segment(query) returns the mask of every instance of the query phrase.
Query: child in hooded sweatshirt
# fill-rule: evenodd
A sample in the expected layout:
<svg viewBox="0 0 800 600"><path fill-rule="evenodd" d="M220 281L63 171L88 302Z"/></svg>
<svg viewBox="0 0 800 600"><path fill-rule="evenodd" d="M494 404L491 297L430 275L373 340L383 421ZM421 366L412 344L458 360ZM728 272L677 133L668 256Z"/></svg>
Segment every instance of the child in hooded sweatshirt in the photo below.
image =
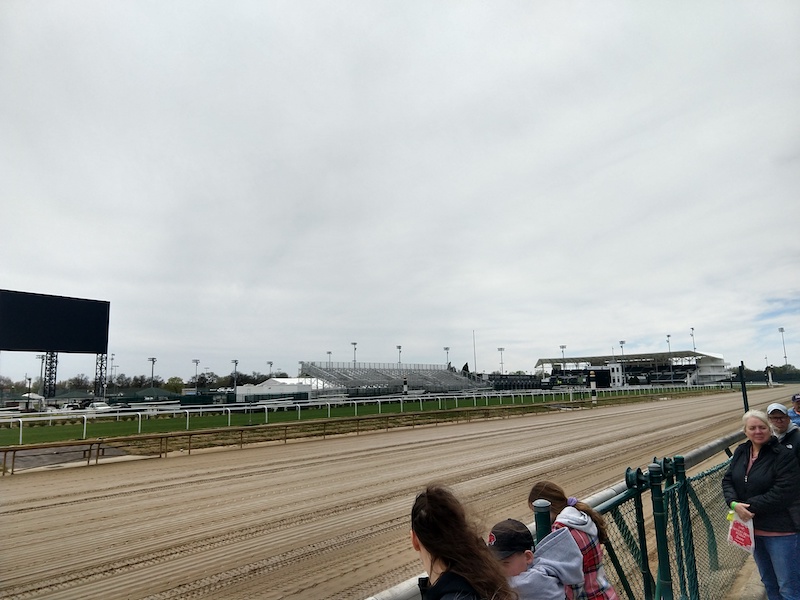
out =
<svg viewBox="0 0 800 600"><path fill-rule="evenodd" d="M535 548L532 534L525 524L516 520L508 519L495 525L489 535L488 544L494 555L499 559L511 586L519 595L520 600L565 600L565 585L578 584L583 581L582 556L579 548L566 529L555 531L543 538Z"/></svg>
<svg viewBox="0 0 800 600"><path fill-rule="evenodd" d="M603 544L607 539L605 523L601 515L592 509L589 505L571 497L567 498L562 488L550 481L543 481L535 483L529 495L529 507L538 499L548 500L551 504L551 520L553 524L553 531L565 530L569 532L581 551L583 558L583 580L580 584L567 586L566 593L567 600L618 600L618 596L606 576L603 564Z"/></svg>

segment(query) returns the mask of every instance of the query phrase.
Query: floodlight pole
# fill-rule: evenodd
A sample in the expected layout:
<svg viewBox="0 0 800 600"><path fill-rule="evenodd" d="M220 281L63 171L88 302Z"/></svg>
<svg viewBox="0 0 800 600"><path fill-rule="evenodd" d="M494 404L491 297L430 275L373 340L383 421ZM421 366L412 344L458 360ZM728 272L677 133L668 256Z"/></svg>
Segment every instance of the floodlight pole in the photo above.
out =
<svg viewBox="0 0 800 600"><path fill-rule="evenodd" d="M236 358L231 361L234 364L233 383L234 402L238 401L237 400L236 392L237 382L237 372L238 362L239 362Z"/></svg>
<svg viewBox="0 0 800 600"><path fill-rule="evenodd" d="M43 377L44 371L44 361L47 355L42 354L40 355L36 355L36 359L40 359L41 363L40 372L40 395L44 396L44 381Z"/></svg>
<svg viewBox="0 0 800 600"><path fill-rule="evenodd" d="M272 371L273 361L267 361L267 363L269 367L269 373L268 377L271 378L272 376Z"/></svg>
<svg viewBox="0 0 800 600"><path fill-rule="evenodd" d="M113 375L114 367L114 357L116 356L112 352L109 362L108 375L109 373L108 382L108 388L113 383L114 373Z"/></svg>
<svg viewBox="0 0 800 600"><path fill-rule="evenodd" d="M778 330L779 331L781 335L784 354L784 357L785 365L788 366L788 362L785 344L784 334L785 330L784 327L779 327Z"/></svg>
<svg viewBox="0 0 800 600"><path fill-rule="evenodd" d="M401 353L402 347L401 345L397 345L396 348L398 351L398 365L401 365Z"/></svg>
<svg viewBox="0 0 800 600"><path fill-rule="evenodd" d="M623 388L626 384L624 368L624 346L626 342L625 340L620 340L619 342L621 350L621 366L622 382Z"/></svg>
<svg viewBox="0 0 800 600"><path fill-rule="evenodd" d="M694 331L694 327L691 327L690 329L690 333L692 340L693 351L696 352L695 337Z"/></svg>
<svg viewBox="0 0 800 600"><path fill-rule="evenodd" d="M332 367L331 366L331 356L332 352L331 351L327 351L328 359L328 368Z"/></svg>
<svg viewBox="0 0 800 600"><path fill-rule="evenodd" d="M503 353L505 349L504 347L498 347L497 349L500 353L500 357L501 375L505 374L504 373Z"/></svg>
<svg viewBox="0 0 800 600"><path fill-rule="evenodd" d="M197 359L192 359L193 364L194 362L195 368L195 396L196 398L199 394L199 389L198 370L198 366L201 360Z"/></svg>
<svg viewBox="0 0 800 600"><path fill-rule="evenodd" d="M670 334L666 334L666 340L668 345L669 357L670 370L671 380L671 385L674 384L673 363L671 353L671 344L670 340L671 336Z"/></svg>
<svg viewBox="0 0 800 600"><path fill-rule="evenodd" d="M151 388L154 388L154 365L157 360L157 358L153 357L146 359L151 362Z"/></svg>
<svg viewBox="0 0 800 600"><path fill-rule="evenodd" d="M449 365L450 361L449 360L449 355L450 347L448 346L444 347L443 348L443 349L446 353L446 365Z"/></svg>
<svg viewBox="0 0 800 600"><path fill-rule="evenodd" d="M356 363L356 358L357 342L354 341L350 343L353 347L354 351L354 360L353 358L354 367L355 369Z"/></svg>
<svg viewBox="0 0 800 600"><path fill-rule="evenodd" d="M565 353L566 345L560 345L560 347L562 355L562 371L566 371L565 358Z"/></svg>

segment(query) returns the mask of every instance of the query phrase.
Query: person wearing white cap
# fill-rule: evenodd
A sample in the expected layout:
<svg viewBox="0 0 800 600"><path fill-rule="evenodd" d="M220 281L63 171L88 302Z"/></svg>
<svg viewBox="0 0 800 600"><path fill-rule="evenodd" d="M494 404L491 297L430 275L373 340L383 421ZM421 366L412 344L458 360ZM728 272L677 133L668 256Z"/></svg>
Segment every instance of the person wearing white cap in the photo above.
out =
<svg viewBox="0 0 800 600"><path fill-rule="evenodd" d="M782 445L791 451L800 463L800 427L791 421L785 406L779 403L772 403L767 408L768 419L773 433ZM792 518L797 529L800 531L800 498L797 498L789 509Z"/></svg>
<svg viewBox="0 0 800 600"><path fill-rule="evenodd" d="M800 393L796 393L791 398L792 404L792 408L788 410L788 415L792 422L800 428Z"/></svg>
<svg viewBox="0 0 800 600"><path fill-rule="evenodd" d="M800 428L795 423L791 421L786 407L779 403L772 403L767 408L767 412L770 425L774 434L782 445L791 450L800 464Z"/></svg>

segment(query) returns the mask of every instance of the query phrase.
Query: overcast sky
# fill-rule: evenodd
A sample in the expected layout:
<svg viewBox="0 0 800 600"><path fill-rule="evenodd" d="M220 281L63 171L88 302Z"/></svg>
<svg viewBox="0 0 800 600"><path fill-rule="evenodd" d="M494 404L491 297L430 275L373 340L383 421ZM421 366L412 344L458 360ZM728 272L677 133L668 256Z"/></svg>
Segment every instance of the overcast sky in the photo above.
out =
<svg viewBox="0 0 800 600"><path fill-rule="evenodd" d="M0 288L110 301L110 348L119 374L150 375L149 357L156 357L155 375L194 377L193 358L215 373L249 372L280 368L295 376L300 361L352 361L355 340L358 362L395 362L424 363L450 362L488 372L500 369L500 346L506 371L531 371L540 357L603 354L653 351L682 350L696 348L757 369L783 364L782 326L789 363L800 364L800 2L449 2L171 1L1 0L0 5ZM0 374L16 380L40 374L34 353L1 353ZM94 373L94 356L61 354L57 379Z"/></svg>

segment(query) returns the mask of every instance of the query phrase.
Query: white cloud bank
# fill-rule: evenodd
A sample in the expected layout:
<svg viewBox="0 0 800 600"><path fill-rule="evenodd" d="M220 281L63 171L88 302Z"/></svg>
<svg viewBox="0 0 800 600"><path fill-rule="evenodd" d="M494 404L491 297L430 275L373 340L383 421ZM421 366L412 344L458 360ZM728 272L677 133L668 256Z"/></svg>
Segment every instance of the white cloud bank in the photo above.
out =
<svg viewBox="0 0 800 600"><path fill-rule="evenodd" d="M294 375L299 360L351 361L356 340L359 361L394 362L401 344L404 362L444 362L447 345L454 365L473 364L473 330L478 370L499 370L498 347L504 347L504 369L530 371L538 357L551 356L609 353L625 338L626 353L666 350L668 332L674 349L691 349L690 326L699 348L755 368L783 363L782 326L789 362L800 365L800 61L800 5L793 3L590 3L154 2L51 1L45 4L8 0L0 4L0 191L3 227L0 239L0 288L111 301L110 349L121 374L147 374L154 355L159 376L194 376L193 357L218 374L230 373L234 357L241 372L266 371L268 361ZM2 352L0 374L16 380L40 370L32 354ZM59 379L94 371L94 357L61 356Z"/></svg>

